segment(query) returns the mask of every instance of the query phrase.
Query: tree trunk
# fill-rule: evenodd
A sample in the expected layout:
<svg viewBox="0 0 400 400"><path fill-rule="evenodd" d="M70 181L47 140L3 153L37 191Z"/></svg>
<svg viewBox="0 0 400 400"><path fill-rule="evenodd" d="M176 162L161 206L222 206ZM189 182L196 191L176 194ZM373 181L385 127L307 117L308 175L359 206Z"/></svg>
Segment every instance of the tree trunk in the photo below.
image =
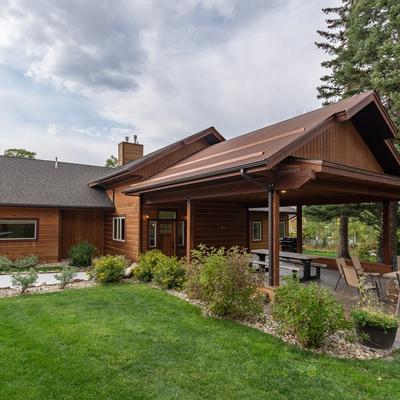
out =
<svg viewBox="0 0 400 400"><path fill-rule="evenodd" d="M390 225L391 234L390 241L391 239L392 256L392 260L393 270L397 270L398 266L397 265L397 239L398 217L398 202L391 202L390 205L390 212L391 216L390 220L391 227Z"/></svg>
<svg viewBox="0 0 400 400"><path fill-rule="evenodd" d="M380 229L379 238L379 243L377 257L377 261L378 263L382 263L384 262L383 251L383 242L384 244L383 235L383 231L384 230Z"/></svg>
<svg viewBox="0 0 400 400"><path fill-rule="evenodd" d="M348 243L348 225L349 219L347 215L342 214L340 215L339 230L339 247L338 256L341 257L346 258L350 258L349 248Z"/></svg>

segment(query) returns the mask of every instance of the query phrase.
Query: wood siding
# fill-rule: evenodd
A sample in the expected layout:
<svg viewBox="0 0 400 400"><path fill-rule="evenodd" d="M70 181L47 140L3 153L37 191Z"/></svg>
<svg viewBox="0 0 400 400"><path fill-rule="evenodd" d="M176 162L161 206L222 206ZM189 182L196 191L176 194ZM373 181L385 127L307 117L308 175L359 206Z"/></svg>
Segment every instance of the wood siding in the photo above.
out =
<svg viewBox="0 0 400 400"><path fill-rule="evenodd" d="M107 193L110 199L114 199L115 211L107 212L104 213L104 254L120 254L125 256L132 261L137 261L139 255L140 229L140 198L137 196L127 196L121 191L129 185L124 184L114 188L114 193L112 189L107 190ZM125 216L125 242L116 241L112 239L112 225L113 217L118 216Z"/></svg>
<svg viewBox="0 0 400 400"><path fill-rule="evenodd" d="M291 155L298 157L323 160L337 163L352 167L375 172L384 173L382 168L356 129L350 121L347 121L334 124L295 152Z"/></svg>
<svg viewBox="0 0 400 400"><path fill-rule="evenodd" d="M234 245L248 248L248 209L242 206L229 203L203 203L193 201L193 238L195 247L200 244L204 244L208 246L220 247L224 247L228 248Z"/></svg>
<svg viewBox="0 0 400 400"><path fill-rule="evenodd" d="M98 250L99 254L103 254L103 233L104 229L103 218L103 211L91 210L61 210L61 218L60 255L61 259L68 257L68 251L70 247L82 241L87 241L95 245Z"/></svg>
<svg viewBox="0 0 400 400"><path fill-rule="evenodd" d="M60 221L58 209L30 208L6 207L0 207L0 219L11 219L15 218L22 219L37 219L38 223L37 240L26 240L4 241L0 241L0 256L5 256L13 260L31 254L37 255L42 262L57 262L59 257L59 231Z"/></svg>
<svg viewBox="0 0 400 400"><path fill-rule="evenodd" d="M248 231L249 239L249 245L250 249L263 249L268 248L268 212L252 211L249 214L249 233ZM252 241L252 231L251 233L252 226L251 221L262 221L262 241ZM281 222L285 223L285 231L288 236L289 229L289 219L287 214L281 214L280 219Z"/></svg>

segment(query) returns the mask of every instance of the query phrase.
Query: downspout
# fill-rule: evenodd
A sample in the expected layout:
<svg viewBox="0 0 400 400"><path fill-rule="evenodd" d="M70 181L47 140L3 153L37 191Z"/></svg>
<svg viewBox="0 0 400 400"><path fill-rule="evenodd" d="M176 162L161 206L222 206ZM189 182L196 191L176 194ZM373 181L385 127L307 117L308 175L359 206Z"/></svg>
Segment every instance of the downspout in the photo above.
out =
<svg viewBox="0 0 400 400"><path fill-rule="evenodd" d="M240 176L244 179L264 189L268 194L268 247L269 251L268 255L269 269L269 283L271 287L273 284L273 271L272 267L273 259L273 249L272 232L273 228L272 217L272 205L274 190L274 184L265 185L259 182L252 177L248 175L243 168L240 171Z"/></svg>

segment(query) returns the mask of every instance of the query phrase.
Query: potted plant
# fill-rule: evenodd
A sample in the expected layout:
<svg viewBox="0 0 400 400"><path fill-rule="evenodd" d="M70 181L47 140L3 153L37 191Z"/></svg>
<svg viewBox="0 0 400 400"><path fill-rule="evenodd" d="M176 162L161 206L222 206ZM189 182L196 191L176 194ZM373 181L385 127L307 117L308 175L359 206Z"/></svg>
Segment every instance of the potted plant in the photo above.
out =
<svg viewBox="0 0 400 400"><path fill-rule="evenodd" d="M395 316L375 308L361 307L352 310L352 316L354 320L357 333L360 335L361 341L362 344L370 347L382 349L388 349L392 347L395 339L399 323L399 319Z"/></svg>

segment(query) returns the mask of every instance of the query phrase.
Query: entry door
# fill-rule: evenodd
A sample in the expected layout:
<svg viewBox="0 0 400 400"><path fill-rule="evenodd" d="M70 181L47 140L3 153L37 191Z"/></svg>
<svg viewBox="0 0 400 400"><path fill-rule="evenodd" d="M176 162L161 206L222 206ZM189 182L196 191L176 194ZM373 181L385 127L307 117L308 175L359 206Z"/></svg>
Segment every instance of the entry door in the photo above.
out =
<svg viewBox="0 0 400 400"><path fill-rule="evenodd" d="M165 255L170 256L175 255L175 221L159 220L158 227L158 247Z"/></svg>

